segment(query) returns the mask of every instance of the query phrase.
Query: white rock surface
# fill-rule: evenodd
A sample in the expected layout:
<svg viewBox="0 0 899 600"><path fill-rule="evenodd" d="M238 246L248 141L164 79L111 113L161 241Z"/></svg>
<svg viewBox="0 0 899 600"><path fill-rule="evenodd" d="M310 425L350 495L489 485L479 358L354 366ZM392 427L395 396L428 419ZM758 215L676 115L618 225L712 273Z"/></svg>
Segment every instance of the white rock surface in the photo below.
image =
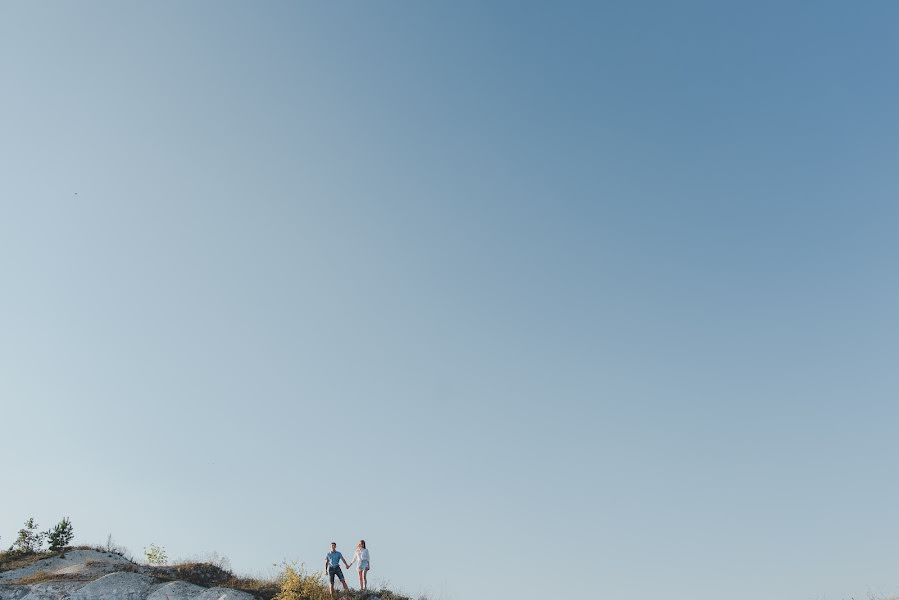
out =
<svg viewBox="0 0 899 600"><path fill-rule="evenodd" d="M227 588L219 588L217 587L204 590L195 600L254 600L253 596L245 592Z"/></svg>
<svg viewBox="0 0 899 600"><path fill-rule="evenodd" d="M195 600L205 589L199 586L183 581L174 581L163 584L155 589L147 596L146 600Z"/></svg>
<svg viewBox="0 0 899 600"><path fill-rule="evenodd" d="M118 572L109 574L88 583L76 591L70 596L71 600L145 600L153 588L159 585L154 578L137 573L125 572Z"/></svg>
<svg viewBox="0 0 899 600"><path fill-rule="evenodd" d="M0 585L0 600L19 600L29 593L30 589L26 586L22 586Z"/></svg>
<svg viewBox="0 0 899 600"><path fill-rule="evenodd" d="M41 560L25 567L0 573L0 600L255 600L251 594L227 588L206 588L182 581L162 582L144 573L158 573L149 567L137 565L120 556L93 550L75 550L66 553L63 558L57 557ZM23 578L45 575L54 579L37 583L19 583Z"/></svg>
<svg viewBox="0 0 899 600"><path fill-rule="evenodd" d="M25 596L21 600L57 600L61 598L67 598L85 583L81 582L61 582L56 581L52 582L47 582L33 585Z"/></svg>
<svg viewBox="0 0 899 600"><path fill-rule="evenodd" d="M41 560L21 568L0 573L0 584L12 583L24 577L28 577L42 571L53 575L68 574L74 579L81 579L88 580L121 570L132 563L123 557L116 554L101 552L94 550L73 550L65 553L64 557L55 557Z"/></svg>

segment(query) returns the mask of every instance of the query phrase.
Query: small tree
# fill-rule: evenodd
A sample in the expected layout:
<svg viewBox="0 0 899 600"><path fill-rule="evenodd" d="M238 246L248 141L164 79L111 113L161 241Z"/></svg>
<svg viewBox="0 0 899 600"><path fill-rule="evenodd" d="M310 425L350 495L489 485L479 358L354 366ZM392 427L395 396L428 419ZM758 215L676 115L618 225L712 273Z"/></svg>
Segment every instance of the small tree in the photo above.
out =
<svg viewBox="0 0 899 600"><path fill-rule="evenodd" d="M58 551L63 549L70 544L73 538L73 527L68 517L65 517L52 529L47 532L50 551Z"/></svg>
<svg viewBox="0 0 899 600"><path fill-rule="evenodd" d="M38 526L32 517L25 522L25 527L19 531L16 540L9 550L19 554L32 554L40 551L47 533L45 532L37 533Z"/></svg>
<svg viewBox="0 0 899 600"><path fill-rule="evenodd" d="M151 565L165 565L167 561L167 556L164 548L158 546L154 543L152 543L148 550L145 546L144 550L147 561Z"/></svg>

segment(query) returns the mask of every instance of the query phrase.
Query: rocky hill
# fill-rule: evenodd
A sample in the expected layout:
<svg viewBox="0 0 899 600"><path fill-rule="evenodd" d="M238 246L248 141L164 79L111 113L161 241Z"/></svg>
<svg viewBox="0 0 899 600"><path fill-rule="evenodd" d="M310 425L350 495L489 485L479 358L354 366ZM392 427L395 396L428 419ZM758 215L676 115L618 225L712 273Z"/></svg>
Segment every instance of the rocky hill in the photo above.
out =
<svg viewBox="0 0 899 600"><path fill-rule="evenodd" d="M254 596L245 592L225 587L205 587L176 579L178 569L135 564L118 554L86 549L67 551L64 555L41 559L27 565L0 573L0 600L255 600Z"/></svg>

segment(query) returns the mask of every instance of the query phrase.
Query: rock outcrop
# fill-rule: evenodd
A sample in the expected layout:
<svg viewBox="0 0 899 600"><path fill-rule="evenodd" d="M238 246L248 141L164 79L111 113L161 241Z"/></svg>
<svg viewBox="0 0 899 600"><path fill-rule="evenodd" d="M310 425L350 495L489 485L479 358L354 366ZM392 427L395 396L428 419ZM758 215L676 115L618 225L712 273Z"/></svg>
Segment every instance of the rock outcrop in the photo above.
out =
<svg viewBox="0 0 899 600"><path fill-rule="evenodd" d="M152 576L152 568L135 564L118 555L94 550L73 550L63 556L44 559L24 567L0 573L0 600L254 600L253 596L245 592L221 587L206 588L183 581L165 581Z"/></svg>

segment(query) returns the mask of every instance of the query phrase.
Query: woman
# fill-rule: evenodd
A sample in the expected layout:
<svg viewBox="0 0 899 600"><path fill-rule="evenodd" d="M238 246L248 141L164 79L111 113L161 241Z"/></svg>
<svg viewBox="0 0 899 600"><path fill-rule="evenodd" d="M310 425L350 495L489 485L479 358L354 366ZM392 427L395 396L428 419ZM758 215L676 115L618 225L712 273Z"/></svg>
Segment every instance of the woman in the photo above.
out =
<svg viewBox="0 0 899 600"><path fill-rule="evenodd" d="M355 550L353 558L347 568L358 561L357 571L358 571L360 587L361 590L367 590L367 572L370 567L369 552L366 548L365 540L360 540Z"/></svg>

